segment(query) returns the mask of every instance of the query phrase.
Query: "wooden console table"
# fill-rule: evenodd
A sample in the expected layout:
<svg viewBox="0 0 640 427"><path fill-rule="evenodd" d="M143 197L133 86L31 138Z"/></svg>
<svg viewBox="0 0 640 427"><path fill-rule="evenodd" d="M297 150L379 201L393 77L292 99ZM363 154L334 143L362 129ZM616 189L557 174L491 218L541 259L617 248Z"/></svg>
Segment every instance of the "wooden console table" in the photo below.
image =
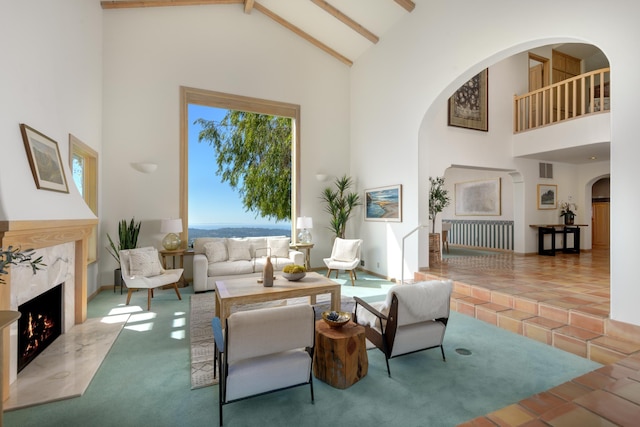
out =
<svg viewBox="0 0 640 427"><path fill-rule="evenodd" d="M193 249L180 249L176 250L159 250L162 260L162 265L164 269L172 268L176 269L176 256L179 260L179 264L177 268L184 268L184 256L193 256L194 254ZM178 283L178 287L186 287L192 280L192 278L185 278L184 273L180 279ZM167 257L172 257L172 267L169 267L167 263Z"/></svg>
<svg viewBox="0 0 640 427"><path fill-rule="evenodd" d="M538 229L538 255L555 256L556 250L562 250L563 253L574 254L580 254L580 227L587 227L587 224L574 224L570 225L562 224L545 224L543 225L530 225L530 227ZM556 249L556 241L555 237L557 233L563 233L563 242L562 249ZM551 248L545 248L544 242L544 238L547 234L551 236ZM573 235L573 246L569 248L567 241L568 235Z"/></svg>

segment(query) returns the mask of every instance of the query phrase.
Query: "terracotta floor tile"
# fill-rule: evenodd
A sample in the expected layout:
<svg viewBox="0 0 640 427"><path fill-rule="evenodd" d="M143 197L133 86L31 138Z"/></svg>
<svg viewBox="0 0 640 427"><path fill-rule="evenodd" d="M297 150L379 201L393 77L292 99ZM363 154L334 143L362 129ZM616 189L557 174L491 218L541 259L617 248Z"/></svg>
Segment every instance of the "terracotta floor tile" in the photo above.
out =
<svg viewBox="0 0 640 427"><path fill-rule="evenodd" d="M535 414L540 415L552 409L562 405L566 403L566 401L560 398L549 392L543 392L534 395L526 399L521 400L519 404L524 407L528 410Z"/></svg>
<svg viewBox="0 0 640 427"><path fill-rule="evenodd" d="M637 371L621 365L617 364L611 364L602 367L594 371L607 376L616 379L620 379L625 378L637 373Z"/></svg>
<svg viewBox="0 0 640 427"><path fill-rule="evenodd" d="M536 416L521 406L516 404L513 404L487 415L489 419L501 427L512 427L521 426L526 423L534 420Z"/></svg>
<svg viewBox="0 0 640 427"><path fill-rule="evenodd" d="M608 376L598 372L593 371L573 379L572 381L576 383L595 390L604 388L609 385L614 383L616 380Z"/></svg>
<svg viewBox="0 0 640 427"><path fill-rule="evenodd" d="M636 405L640 405L640 382L635 381L627 378L623 378L605 387L605 390L632 402L636 404Z"/></svg>
<svg viewBox="0 0 640 427"><path fill-rule="evenodd" d="M604 418L622 426L634 426L638 425L640 410L640 406L613 394L602 390L596 390L575 400L576 404L580 405Z"/></svg>
<svg viewBox="0 0 640 427"><path fill-rule="evenodd" d="M584 427L588 426L609 427L614 427L615 424L579 406L572 403L568 403L560 407L554 409L542 415L540 418L553 427Z"/></svg>
<svg viewBox="0 0 640 427"><path fill-rule="evenodd" d="M458 425L457 427L494 427L497 425L491 421L487 418L483 416L482 417L478 417L464 423Z"/></svg>
<svg viewBox="0 0 640 427"><path fill-rule="evenodd" d="M589 393L592 391L591 389L582 385L570 381L559 385L549 390L549 392L565 400L570 401Z"/></svg>

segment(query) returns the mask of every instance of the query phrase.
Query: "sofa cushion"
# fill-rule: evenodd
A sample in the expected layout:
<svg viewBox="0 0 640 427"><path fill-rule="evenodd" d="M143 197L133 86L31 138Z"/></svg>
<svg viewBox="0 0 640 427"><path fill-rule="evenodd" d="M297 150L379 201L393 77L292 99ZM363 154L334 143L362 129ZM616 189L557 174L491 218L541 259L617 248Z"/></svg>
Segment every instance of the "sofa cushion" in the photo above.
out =
<svg viewBox="0 0 640 427"><path fill-rule="evenodd" d="M228 257L229 261L247 260L247 261L252 259L250 251L251 247L250 242L244 239L235 239L227 239L227 243Z"/></svg>
<svg viewBox="0 0 640 427"><path fill-rule="evenodd" d="M267 237L256 237L254 238L248 238L250 245L250 253L252 258L258 258L267 255Z"/></svg>
<svg viewBox="0 0 640 427"><path fill-rule="evenodd" d="M213 263L208 264L207 273L208 277L223 276L231 275L248 274L253 273L253 261L239 260L241 261L232 261Z"/></svg>
<svg viewBox="0 0 640 427"><path fill-rule="evenodd" d="M267 238L267 245L270 250L270 255L273 257L283 257L285 258L289 256L289 251L290 239L287 237L282 238L281 236L277 238Z"/></svg>
<svg viewBox="0 0 640 427"><path fill-rule="evenodd" d="M225 243L221 241L213 241L215 242L210 242L204 245L204 251L209 263L227 261L228 259L227 247Z"/></svg>
<svg viewBox="0 0 640 427"><path fill-rule="evenodd" d="M205 252L204 247L207 243L214 242L224 242L226 243L227 238L211 237L201 237L195 239L193 244L194 252L195 253L199 253L204 254Z"/></svg>
<svg viewBox="0 0 640 427"><path fill-rule="evenodd" d="M146 247L144 248L133 249L129 251L130 263L129 269L130 276L137 276L150 277L159 275L165 272L161 265L158 257L158 253L156 249L152 247Z"/></svg>

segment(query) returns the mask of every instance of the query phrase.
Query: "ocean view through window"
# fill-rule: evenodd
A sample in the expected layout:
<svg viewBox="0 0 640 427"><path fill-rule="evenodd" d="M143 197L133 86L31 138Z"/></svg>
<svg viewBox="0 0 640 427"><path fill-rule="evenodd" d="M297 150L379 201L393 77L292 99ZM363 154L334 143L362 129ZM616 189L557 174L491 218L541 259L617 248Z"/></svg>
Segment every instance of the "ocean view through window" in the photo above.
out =
<svg viewBox="0 0 640 427"><path fill-rule="evenodd" d="M217 108L194 104L188 104L188 184L188 232L189 240L188 244L191 248L194 238L204 237L291 236L291 221L277 221L260 217L254 212L248 212L243 205L240 194L216 174L217 168L215 148L205 142L199 142L199 135L202 128L199 124L193 122L200 118L219 122L228 113L226 109Z"/></svg>

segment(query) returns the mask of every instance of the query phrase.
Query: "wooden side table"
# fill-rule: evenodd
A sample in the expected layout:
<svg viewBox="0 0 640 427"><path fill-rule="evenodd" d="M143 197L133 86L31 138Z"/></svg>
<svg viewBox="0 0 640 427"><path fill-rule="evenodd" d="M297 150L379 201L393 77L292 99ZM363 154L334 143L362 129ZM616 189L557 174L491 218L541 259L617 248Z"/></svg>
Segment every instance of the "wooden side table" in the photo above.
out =
<svg viewBox="0 0 640 427"><path fill-rule="evenodd" d="M316 323L316 330L314 358L313 366L314 374L317 378L336 388L345 389L357 382L368 373L368 359L366 349L365 330L363 326L358 325L351 321L341 328L335 329L330 327L324 320L320 319Z"/></svg>
<svg viewBox="0 0 640 427"><path fill-rule="evenodd" d="M193 250L178 249L178 250L159 250L162 260L162 265L164 269L175 268L184 268L184 255L193 255ZM185 279L184 274L183 274L180 279L178 283L178 287L186 287L190 281ZM167 261L167 257L172 257L172 266L168 268ZM179 260L178 267L176 267L176 258L180 259Z"/></svg>
<svg viewBox="0 0 640 427"><path fill-rule="evenodd" d="M314 247L314 243L291 243L290 248L297 250L303 251L305 254L305 267L309 272L311 268L310 265L310 250Z"/></svg>

